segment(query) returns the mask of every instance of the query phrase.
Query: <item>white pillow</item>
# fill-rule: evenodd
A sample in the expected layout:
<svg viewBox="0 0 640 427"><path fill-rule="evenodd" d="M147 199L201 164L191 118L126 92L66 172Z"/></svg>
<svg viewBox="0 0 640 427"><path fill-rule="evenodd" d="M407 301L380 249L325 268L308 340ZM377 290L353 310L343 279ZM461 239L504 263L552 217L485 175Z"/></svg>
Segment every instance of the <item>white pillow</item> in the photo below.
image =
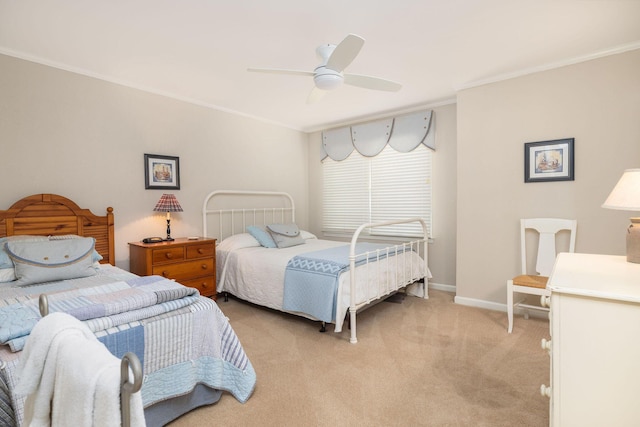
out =
<svg viewBox="0 0 640 427"><path fill-rule="evenodd" d="M259 242L249 233L240 233L226 238L221 242L217 243L217 249L224 251L232 251L238 249L250 247L257 247L261 246Z"/></svg>
<svg viewBox="0 0 640 427"><path fill-rule="evenodd" d="M307 231L301 229L300 232L301 237L305 240L310 239L317 239L317 236Z"/></svg>

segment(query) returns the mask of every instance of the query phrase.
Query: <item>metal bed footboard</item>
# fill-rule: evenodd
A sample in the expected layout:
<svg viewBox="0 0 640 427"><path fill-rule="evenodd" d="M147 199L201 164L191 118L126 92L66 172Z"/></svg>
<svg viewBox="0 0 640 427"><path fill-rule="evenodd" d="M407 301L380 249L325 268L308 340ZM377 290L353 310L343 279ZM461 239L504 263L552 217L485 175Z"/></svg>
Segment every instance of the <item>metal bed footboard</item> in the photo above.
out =
<svg viewBox="0 0 640 427"><path fill-rule="evenodd" d="M120 371L120 379L121 391L120 395L121 409L121 425L124 427L129 427L131 423L130 397L141 389L143 377L143 371L140 360L134 352L126 352L121 360ZM48 299L45 294L41 294L39 298L39 309L42 317L47 316L49 312L48 303ZM130 370L133 375L133 382L130 381Z"/></svg>
<svg viewBox="0 0 640 427"><path fill-rule="evenodd" d="M423 285L424 298L428 299L427 270L427 255L428 233L425 221L420 218L409 218L411 219L363 224L356 231L351 239L349 260L350 264L350 295L349 308L351 335L350 342L357 343L356 318L358 310L419 280L424 279ZM357 253L357 244L361 233L366 229L413 222L420 222L422 229L423 238L400 244L396 244L372 251ZM399 268L398 263L413 263L413 257L403 257L401 262L398 256L391 256L408 251L416 251L423 261L417 277L413 274L413 265L409 265L409 275L406 268ZM368 290L375 290L374 294L358 298L357 287L357 276L361 274L366 274L366 281L368 285ZM388 274L389 268L384 269L387 273L382 281L381 265L385 263L396 263L396 267L394 275ZM356 273L356 260L363 260L364 270L361 265ZM370 265L375 262L374 272L372 275Z"/></svg>

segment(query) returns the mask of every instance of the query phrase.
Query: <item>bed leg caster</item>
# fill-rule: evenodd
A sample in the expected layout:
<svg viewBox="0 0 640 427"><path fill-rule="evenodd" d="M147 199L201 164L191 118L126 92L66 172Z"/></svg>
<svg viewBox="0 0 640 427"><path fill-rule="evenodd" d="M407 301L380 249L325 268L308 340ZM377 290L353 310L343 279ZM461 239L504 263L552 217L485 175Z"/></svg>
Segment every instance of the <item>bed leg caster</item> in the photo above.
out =
<svg viewBox="0 0 640 427"><path fill-rule="evenodd" d="M326 323L324 322L321 323L321 327L319 331L319 332L323 333L326 332Z"/></svg>
<svg viewBox="0 0 640 427"><path fill-rule="evenodd" d="M228 293L226 292L224 292L224 302L228 302L229 300Z"/></svg>

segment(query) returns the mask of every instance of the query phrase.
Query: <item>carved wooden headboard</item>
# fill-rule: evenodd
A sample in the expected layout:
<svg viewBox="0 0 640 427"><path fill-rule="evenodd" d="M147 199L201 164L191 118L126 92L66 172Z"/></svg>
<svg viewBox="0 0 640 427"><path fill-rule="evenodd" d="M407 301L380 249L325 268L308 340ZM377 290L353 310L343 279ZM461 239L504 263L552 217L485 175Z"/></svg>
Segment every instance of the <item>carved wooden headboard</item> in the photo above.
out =
<svg viewBox="0 0 640 427"><path fill-rule="evenodd" d="M69 199L59 195L51 194L36 194L24 198L13 204L8 210L0 211L0 237L16 235L59 235L74 234L86 237L93 237L96 241L95 250L103 256L101 263L109 263L115 266L114 222L113 207L107 207L105 216L97 216L88 209L83 209Z"/></svg>

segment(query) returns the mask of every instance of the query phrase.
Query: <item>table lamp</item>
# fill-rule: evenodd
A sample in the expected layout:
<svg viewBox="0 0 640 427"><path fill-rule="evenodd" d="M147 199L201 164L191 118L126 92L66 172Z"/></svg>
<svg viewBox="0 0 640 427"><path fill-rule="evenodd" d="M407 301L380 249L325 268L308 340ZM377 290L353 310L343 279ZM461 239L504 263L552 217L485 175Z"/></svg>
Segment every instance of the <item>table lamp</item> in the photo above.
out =
<svg viewBox="0 0 640 427"><path fill-rule="evenodd" d="M175 240L171 237L170 228L170 216L171 212L182 212L183 210L180 205L176 198L174 194L163 194L160 199L155 206L154 211L166 212L167 230L166 229L167 234L166 241L171 241Z"/></svg>
<svg viewBox="0 0 640 427"><path fill-rule="evenodd" d="M622 176L602 206L603 208L633 211L640 211L640 169L626 169ZM640 263L640 217L631 217L631 223L627 230L626 242L627 262Z"/></svg>

